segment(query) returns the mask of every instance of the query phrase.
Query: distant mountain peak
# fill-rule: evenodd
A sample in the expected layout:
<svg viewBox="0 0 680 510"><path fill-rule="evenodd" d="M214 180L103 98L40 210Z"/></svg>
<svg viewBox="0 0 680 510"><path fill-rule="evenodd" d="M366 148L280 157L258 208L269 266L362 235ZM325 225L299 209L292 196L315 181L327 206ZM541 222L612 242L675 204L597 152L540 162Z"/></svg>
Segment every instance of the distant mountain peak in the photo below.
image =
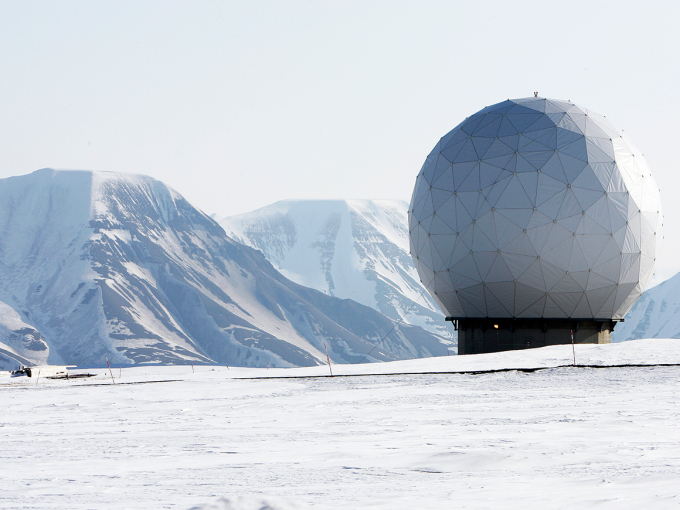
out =
<svg viewBox="0 0 680 510"><path fill-rule="evenodd" d="M377 310L393 319L422 326L440 338L444 345L455 345L453 333L444 321L444 316L420 283L409 252L407 213L408 203L398 200L285 200L251 212L221 219L220 223L231 237L261 251L276 268L293 281L316 289L333 296L352 299Z"/></svg>

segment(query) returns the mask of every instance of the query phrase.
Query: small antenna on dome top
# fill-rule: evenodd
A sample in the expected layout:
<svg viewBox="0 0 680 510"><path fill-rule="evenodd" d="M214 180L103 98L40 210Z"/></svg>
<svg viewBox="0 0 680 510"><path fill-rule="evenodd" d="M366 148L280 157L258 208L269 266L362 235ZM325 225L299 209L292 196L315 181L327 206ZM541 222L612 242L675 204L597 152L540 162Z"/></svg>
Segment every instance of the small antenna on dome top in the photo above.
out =
<svg viewBox="0 0 680 510"><path fill-rule="evenodd" d="M538 91L535 91L534 93L534 97L538 97Z"/></svg>

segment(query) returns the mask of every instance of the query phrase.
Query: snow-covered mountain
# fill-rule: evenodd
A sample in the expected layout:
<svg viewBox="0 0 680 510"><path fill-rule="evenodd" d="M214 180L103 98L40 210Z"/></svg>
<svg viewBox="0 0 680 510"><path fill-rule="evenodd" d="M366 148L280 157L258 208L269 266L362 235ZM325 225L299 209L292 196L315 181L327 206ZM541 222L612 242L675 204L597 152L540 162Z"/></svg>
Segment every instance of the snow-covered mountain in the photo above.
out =
<svg viewBox="0 0 680 510"><path fill-rule="evenodd" d="M632 339L653 338L680 338L680 272L669 279L644 292L640 298L626 315L624 322L617 325L612 335L612 341L618 342Z"/></svg>
<svg viewBox="0 0 680 510"><path fill-rule="evenodd" d="M37 363L102 364L107 356L114 364L213 362L247 366L309 366L325 361L324 341L334 362L358 362L394 327L393 331L367 360L389 360L443 354L439 338L419 327L397 324L374 310L350 300L342 300L302 286L285 278L256 250L233 241L216 222L190 205L183 197L160 182L145 176L86 171L57 171L45 168L32 174L0 180L0 303L0 354L6 358L22 357Z"/></svg>
<svg viewBox="0 0 680 510"><path fill-rule="evenodd" d="M444 322L444 316L420 282L409 251L407 202L394 200L286 200L248 213L221 219L220 223L231 237L263 252L266 258L283 274L297 283L317 289L329 295L352 299L377 310L390 318L421 326L441 338L444 353L448 347L455 352L456 339L451 325Z"/></svg>

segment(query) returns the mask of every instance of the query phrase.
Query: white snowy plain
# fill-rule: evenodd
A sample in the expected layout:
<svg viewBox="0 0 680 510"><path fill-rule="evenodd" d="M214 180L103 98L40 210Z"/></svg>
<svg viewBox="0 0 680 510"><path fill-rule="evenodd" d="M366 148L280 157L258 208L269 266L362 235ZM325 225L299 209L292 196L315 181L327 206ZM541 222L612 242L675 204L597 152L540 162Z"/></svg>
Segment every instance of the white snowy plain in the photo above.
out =
<svg viewBox="0 0 680 510"><path fill-rule="evenodd" d="M114 385L107 369L88 370L97 377L68 381L0 376L0 508L203 508L231 510L312 508L415 509L484 508L677 508L680 504L680 366L597 368L572 367L572 346L568 345L484 355L454 356L375 364L332 366L335 375L380 374L355 377L311 377L328 375L328 367L272 370L199 366L148 366L113 370ZM605 345L576 345L576 362L581 365L680 364L680 340L652 339ZM478 374L429 373L494 370L509 368L546 368L535 372L510 371Z"/></svg>

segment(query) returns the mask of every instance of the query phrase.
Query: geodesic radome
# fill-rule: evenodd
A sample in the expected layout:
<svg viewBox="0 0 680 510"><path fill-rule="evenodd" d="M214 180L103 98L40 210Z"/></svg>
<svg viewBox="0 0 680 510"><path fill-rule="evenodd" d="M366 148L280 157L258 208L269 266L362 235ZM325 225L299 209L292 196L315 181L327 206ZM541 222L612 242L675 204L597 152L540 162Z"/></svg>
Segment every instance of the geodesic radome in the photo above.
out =
<svg viewBox="0 0 680 510"><path fill-rule="evenodd" d="M659 190L641 153L603 117L569 102L540 98L509 100L490 106L466 119L441 139L427 158L417 178L409 210L411 252L421 280L448 317L621 319L643 292L652 277L662 235L662 218Z"/></svg>

